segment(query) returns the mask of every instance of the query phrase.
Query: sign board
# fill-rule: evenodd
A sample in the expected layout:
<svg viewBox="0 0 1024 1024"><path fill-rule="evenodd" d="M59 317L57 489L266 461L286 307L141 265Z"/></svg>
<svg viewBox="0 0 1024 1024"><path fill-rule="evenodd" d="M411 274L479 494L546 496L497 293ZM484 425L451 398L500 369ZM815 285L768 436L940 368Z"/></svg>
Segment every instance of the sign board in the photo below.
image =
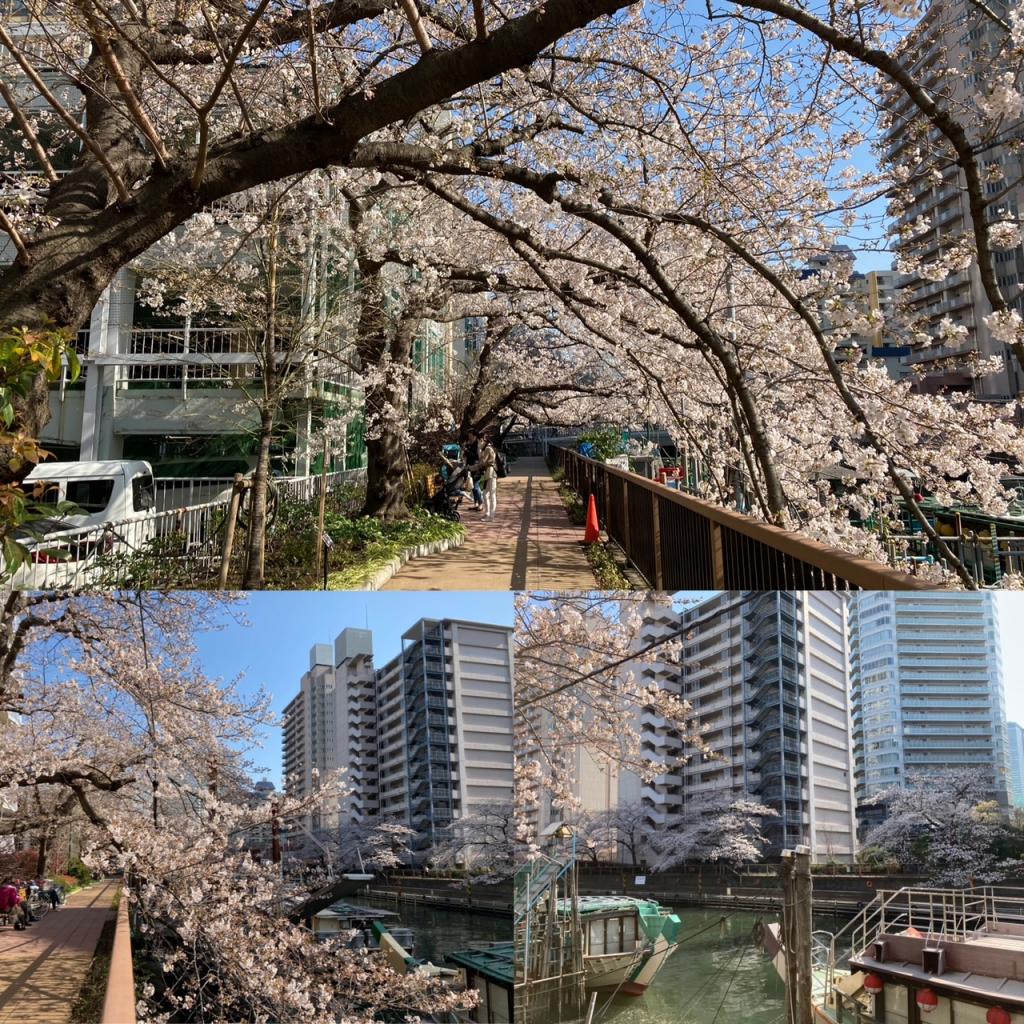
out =
<svg viewBox="0 0 1024 1024"><path fill-rule="evenodd" d="M645 886L646 882L646 875L639 875L634 877L634 886Z"/></svg>
<svg viewBox="0 0 1024 1024"><path fill-rule="evenodd" d="M321 536L323 546L328 551L333 548L335 543L328 533L324 531Z"/></svg>
<svg viewBox="0 0 1024 1024"><path fill-rule="evenodd" d="M629 459L628 455L622 454L605 459L605 464L614 468L629 471Z"/></svg>

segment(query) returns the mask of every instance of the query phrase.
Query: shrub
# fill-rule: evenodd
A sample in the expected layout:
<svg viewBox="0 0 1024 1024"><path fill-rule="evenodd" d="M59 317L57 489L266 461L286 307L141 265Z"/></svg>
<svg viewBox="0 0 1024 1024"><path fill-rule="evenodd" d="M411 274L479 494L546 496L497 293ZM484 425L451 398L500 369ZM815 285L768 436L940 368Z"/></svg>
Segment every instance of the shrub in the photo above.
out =
<svg viewBox="0 0 1024 1024"><path fill-rule="evenodd" d="M588 443L593 447L593 458L603 460L621 454L623 450L622 440L620 432L614 428L603 428L579 435L577 445Z"/></svg>

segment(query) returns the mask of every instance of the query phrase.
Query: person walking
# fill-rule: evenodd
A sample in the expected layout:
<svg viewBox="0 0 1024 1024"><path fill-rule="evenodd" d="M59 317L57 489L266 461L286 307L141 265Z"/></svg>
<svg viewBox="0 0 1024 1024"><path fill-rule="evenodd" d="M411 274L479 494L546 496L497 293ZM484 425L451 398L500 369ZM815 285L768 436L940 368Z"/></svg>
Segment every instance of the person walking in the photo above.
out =
<svg viewBox="0 0 1024 1024"><path fill-rule="evenodd" d="M466 435L466 443L464 447L464 461L470 468L470 474L472 482L472 493L475 511L485 511L485 504L480 482L482 477L479 464L480 460L480 439L475 431L469 430Z"/></svg>
<svg viewBox="0 0 1024 1024"><path fill-rule="evenodd" d="M494 519L497 507L497 453L490 441L485 438L481 442L481 448L479 462L484 495L484 513L482 519L489 521Z"/></svg>

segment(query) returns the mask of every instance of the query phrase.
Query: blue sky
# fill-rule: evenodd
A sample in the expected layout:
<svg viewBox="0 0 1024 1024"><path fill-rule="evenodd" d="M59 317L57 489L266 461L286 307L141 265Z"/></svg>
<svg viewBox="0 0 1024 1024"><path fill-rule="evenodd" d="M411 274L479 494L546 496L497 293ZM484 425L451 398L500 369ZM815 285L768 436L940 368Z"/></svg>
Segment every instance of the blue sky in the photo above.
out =
<svg viewBox="0 0 1024 1024"><path fill-rule="evenodd" d="M224 616L224 629L197 634L200 662L208 676L229 679L244 674L243 688L254 690L261 686L273 695L273 711L280 712L297 691L299 680L309 666L309 650L315 643L331 643L346 626L373 630L375 658L381 665L400 650L402 634L420 617L469 619L509 625L513 623L513 594L509 592L414 592L407 593L311 592L263 592L250 594L235 610L243 614L249 625L241 625ZM280 786L280 731L272 728L265 734L263 750L253 754L256 765L269 770L265 777Z"/></svg>

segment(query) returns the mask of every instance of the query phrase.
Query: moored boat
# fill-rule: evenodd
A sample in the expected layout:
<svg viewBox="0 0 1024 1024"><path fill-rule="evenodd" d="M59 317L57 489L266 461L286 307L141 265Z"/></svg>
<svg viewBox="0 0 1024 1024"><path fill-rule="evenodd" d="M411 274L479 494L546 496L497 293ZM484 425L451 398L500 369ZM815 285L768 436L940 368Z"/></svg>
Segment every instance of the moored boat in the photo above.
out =
<svg viewBox="0 0 1024 1024"><path fill-rule="evenodd" d="M629 995L642 995L652 982L674 949L682 923L677 915L654 900L621 896L581 896L578 902L584 935L584 967L587 990Z"/></svg>

